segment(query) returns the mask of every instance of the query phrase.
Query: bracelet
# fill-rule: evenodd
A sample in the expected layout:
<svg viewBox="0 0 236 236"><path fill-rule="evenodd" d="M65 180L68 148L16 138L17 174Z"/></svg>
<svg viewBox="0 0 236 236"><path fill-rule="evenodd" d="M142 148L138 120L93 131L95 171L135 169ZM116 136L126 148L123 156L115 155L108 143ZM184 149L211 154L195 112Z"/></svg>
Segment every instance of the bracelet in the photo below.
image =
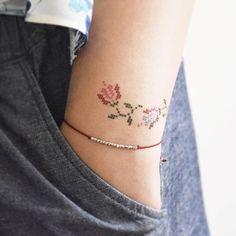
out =
<svg viewBox="0 0 236 236"><path fill-rule="evenodd" d="M134 150L150 148L157 146L161 144L162 140L155 144L150 145L146 146L134 145L125 144L115 143L101 139L101 138L91 136L87 134L76 128L69 123L64 119L64 122L71 128L77 132L88 138L88 139L98 143L114 147L119 148L130 149Z"/></svg>

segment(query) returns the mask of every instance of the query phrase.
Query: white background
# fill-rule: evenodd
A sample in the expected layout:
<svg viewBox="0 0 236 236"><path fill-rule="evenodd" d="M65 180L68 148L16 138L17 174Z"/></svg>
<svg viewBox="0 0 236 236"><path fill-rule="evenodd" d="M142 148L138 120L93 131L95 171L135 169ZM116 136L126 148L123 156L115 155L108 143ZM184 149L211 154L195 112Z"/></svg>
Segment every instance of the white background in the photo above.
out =
<svg viewBox="0 0 236 236"><path fill-rule="evenodd" d="M198 0L195 4L194 10L188 34L184 53L187 84L195 128L198 146L200 167L205 204L210 230L212 236L236 236L236 0Z"/></svg>

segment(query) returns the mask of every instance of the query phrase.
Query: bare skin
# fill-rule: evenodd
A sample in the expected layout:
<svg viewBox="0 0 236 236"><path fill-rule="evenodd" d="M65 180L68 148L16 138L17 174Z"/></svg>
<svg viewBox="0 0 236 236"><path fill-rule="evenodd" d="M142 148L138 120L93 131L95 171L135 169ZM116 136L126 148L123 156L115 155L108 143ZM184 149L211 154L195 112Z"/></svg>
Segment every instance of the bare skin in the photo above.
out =
<svg viewBox="0 0 236 236"><path fill-rule="evenodd" d="M150 129L144 125L137 126L143 122L143 109L139 108L132 114L132 121L131 126L122 116L112 119L107 116L115 111L111 106L106 104L97 96L105 82L113 85L118 84L121 92L120 104L127 102L131 104L142 104L144 108L161 107L164 98L166 99L168 108L181 60L185 40L194 2L193 0L179 0L175 1L167 0L152 1L126 0L119 1L111 0L95 0L92 23L90 29L89 40L73 63L71 79L65 115L65 119L74 126L95 137L101 137L107 140L118 143L148 145L156 143L161 140L166 122L166 116L160 118ZM159 167L161 151L161 145L152 148L140 150L128 150L111 147L90 141L63 122L60 129L74 150L88 166L104 179L122 192L133 199L158 210L161 206ZM127 112L123 106L122 112Z"/></svg>

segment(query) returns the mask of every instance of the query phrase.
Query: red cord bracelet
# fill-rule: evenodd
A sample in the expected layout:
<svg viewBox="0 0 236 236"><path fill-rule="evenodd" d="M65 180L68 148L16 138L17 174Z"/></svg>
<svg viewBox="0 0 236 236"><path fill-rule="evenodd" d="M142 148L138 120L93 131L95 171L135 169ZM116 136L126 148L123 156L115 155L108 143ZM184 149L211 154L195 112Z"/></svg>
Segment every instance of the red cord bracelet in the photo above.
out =
<svg viewBox="0 0 236 236"><path fill-rule="evenodd" d="M115 143L108 141L95 137L89 135L76 128L69 123L64 119L64 122L71 128L84 136L93 141L99 143L114 147L119 148L134 149L132 150L142 149L151 148L160 145L162 141L159 142L155 144L145 146L135 145L123 144Z"/></svg>

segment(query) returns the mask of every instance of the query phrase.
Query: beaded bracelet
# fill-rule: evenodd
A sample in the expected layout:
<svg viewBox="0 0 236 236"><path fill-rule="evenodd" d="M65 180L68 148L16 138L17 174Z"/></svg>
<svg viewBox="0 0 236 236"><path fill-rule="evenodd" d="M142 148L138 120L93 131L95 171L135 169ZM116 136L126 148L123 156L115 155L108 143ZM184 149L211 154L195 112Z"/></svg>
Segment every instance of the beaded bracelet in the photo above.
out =
<svg viewBox="0 0 236 236"><path fill-rule="evenodd" d="M115 143L101 139L101 138L91 136L87 134L76 128L69 123L64 119L64 122L71 128L84 136L93 141L98 143L114 147L119 148L130 149L134 150L150 148L160 145L162 141L159 141L158 143L146 146L135 145L131 145L125 144Z"/></svg>

